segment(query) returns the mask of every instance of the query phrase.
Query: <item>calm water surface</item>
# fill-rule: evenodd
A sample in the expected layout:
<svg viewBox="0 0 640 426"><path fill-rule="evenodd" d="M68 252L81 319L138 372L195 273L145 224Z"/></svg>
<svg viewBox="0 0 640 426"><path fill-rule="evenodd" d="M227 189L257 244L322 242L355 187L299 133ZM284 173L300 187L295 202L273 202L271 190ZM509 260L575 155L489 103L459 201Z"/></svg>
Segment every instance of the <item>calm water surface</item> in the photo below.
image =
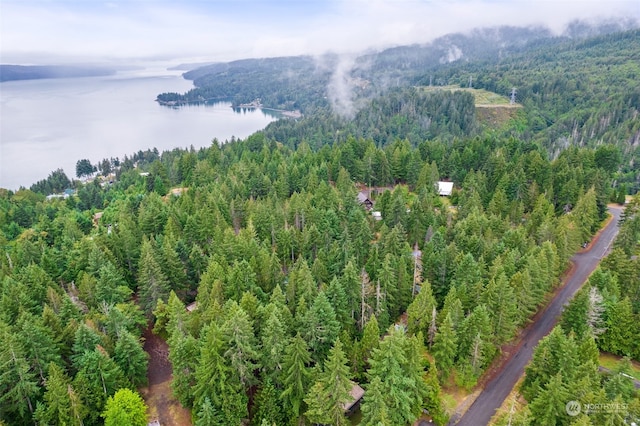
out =
<svg viewBox="0 0 640 426"><path fill-rule="evenodd" d="M161 106L154 101L158 93L171 91L184 92L193 87L191 82L181 78L180 73L161 70L145 70L104 77L35 80L0 83L0 187L16 190L21 186L28 187L37 181L46 178L54 169L63 168L69 178L75 178L75 165L77 160L87 158L94 164L105 158L130 156L137 151L155 147L160 151L193 146L197 148L209 146L213 138L224 141L232 138L245 138L277 118L258 110L234 112L229 103L187 106L175 109Z"/></svg>

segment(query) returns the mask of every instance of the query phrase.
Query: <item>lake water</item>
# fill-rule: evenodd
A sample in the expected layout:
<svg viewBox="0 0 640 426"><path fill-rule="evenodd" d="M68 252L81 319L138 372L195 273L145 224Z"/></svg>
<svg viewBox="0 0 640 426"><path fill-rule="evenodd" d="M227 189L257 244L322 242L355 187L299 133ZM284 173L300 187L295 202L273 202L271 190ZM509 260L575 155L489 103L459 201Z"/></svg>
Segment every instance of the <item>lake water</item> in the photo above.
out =
<svg viewBox="0 0 640 426"><path fill-rule="evenodd" d="M234 111L227 102L210 105L191 105L173 109L156 104L155 99L160 92L184 92L193 87L191 82L183 79L179 73L159 69L122 73L108 77L32 80L0 83L0 187L15 190L22 186L28 187L37 181L45 178L54 170L62 167L70 179L75 178L76 161L87 158L94 164L105 158L130 156L135 152L155 147L162 151L193 146L197 148L209 146L214 137L223 142L233 137L244 138L263 128L277 118L261 110Z"/></svg>

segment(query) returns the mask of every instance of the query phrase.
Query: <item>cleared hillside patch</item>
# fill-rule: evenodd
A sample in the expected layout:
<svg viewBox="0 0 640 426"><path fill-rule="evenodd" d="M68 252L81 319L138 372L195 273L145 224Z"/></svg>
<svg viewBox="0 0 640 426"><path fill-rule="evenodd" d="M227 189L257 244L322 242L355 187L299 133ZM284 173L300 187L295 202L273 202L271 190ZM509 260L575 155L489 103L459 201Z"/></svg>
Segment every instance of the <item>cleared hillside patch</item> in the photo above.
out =
<svg viewBox="0 0 640 426"><path fill-rule="evenodd" d="M448 85L446 86L423 86L419 89L429 92L441 90L454 91L461 91L470 93L474 96L476 111L476 118L481 124L494 128L500 127L516 116L516 112L523 106L517 103L511 104L508 97L483 89L467 88L463 88L457 85Z"/></svg>

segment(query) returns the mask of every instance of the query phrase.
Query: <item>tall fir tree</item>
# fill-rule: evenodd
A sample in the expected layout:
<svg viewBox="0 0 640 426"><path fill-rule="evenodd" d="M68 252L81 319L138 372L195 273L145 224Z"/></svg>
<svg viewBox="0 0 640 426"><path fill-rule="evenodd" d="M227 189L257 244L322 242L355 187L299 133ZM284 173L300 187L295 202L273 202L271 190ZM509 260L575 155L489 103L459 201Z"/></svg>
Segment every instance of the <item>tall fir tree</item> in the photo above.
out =
<svg viewBox="0 0 640 426"><path fill-rule="evenodd" d="M310 384L311 374L309 367L311 360L311 356L307 345L304 339L298 333L290 342L286 348L283 363L283 389L281 397L284 407L288 412L291 419L297 419L305 411L304 399Z"/></svg>
<svg viewBox="0 0 640 426"><path fill-rule="evenodd" d="M306 416L311 422L319 424L329 424L337 426L345 426L350 423L345 414L345 406L350 402L351 397L350 393L353 383L350 379L350 373L345 354L343 350L341 340L337 339L334 345L331 349L323 370L318 379L310 389L305 400L308 406Z"/></svg>
<svg viewBox="0 0 640 426"><path fill-rule="evenodd" d="M229 361L224 357L225 341L222 330L217 325L213 324L206 327L202 332L200 357L195 372L195 385L193 392L196 407L201 407L207 397L212 402L215 411L220 412L225 424L240 424L241 420L247 417L247 396L239 376L231 367Z"/></svg>
<svg viewBox="0 0 640 426"><path fill-rule="evenodd" d="M383 387L381 379L375 376L369 384L364 395L361 408L362 414L362 418L361 425L366 426L385 426L390 424L388 409L386 402L386 399L383 393Z"/></svg>
<svg viewBox="0 0 640 426"><path fill-rule="evenodd" d="M412 301L407 310L407 322L408 332L414 334L422 333L425 337L429 335L429 329L431 325L433 311L436 306L436 302L431 289L431 286L428 281L423 281L420 291L414 300Z"/></svg>
<svg viewBox="0 0 640 426"><path fill-rule="evenodd" d="M49 374L45 386L46 390L43 397L44 403L38 406L34 416L34 419L43 424L52 424L80 426L87 414L87 410L83 403L80 395L71 385L70 379L65 374L61 367L52 362L49 367Z"/></svg>
<svg viewBox="0 0 640 426"><path fill-rule="evenodd" d="M156 307L158 300L167 301L170 291L170 283L156 259L155 250L149 241L145 240L142 245L140 260L138 268L138 286L139 300L147 315L151 315Z"/></svg>
<svg viewBox="0 0 640 426"><path fill-rule="evenodd" d="M368 372L371 382L377 377L382 383L382 392L386 399L390 424L404 424L411 423L417 419L421 411L422 405L427 394L427 389L422 374L422 367L418 362L422 355L418 346L408 338L403 331L392 328L381 342L379 348L374 349L370 362L371 367Z"/></svg>
<svg viewBox="0 0 640 426"><path fill-rule="evenodd" d="M457 338L450 312L448 313L436 334L432 350L438 368L441 373L443 380L447 379L452 371L455 361L456 355L458 351Z"/></svg>
<svg viewBox="0 0 640 426"><path fill-rule="evenodd" d="M0 339L3 343L0 347L0 415L4 418L11 419L16 423L28 423L36 407L36 401L39 396L40 390L38 381L26 358L19 336L12 333L8 325L0 322Z"/></svg>
<svg viewBox="0 0 640 426"><path fill-rule="evenodd" d="M321 363L326 357L330 349L332 344L338 336L340 331L340 324L336 318L335 312L331 306L324 292L320 292L316 297L313 304L305 316L303 322L304 337L312 353L312 357L317 363Z"/></svg>
<svg viewBox="0 0 640 426"><path fill-rule="evenodd" d="M123 372L125 376L130 382L136 388L147 384L147 367L149 355L143 349L140 340L124 329L120 334L116 343L114 351L114 360Z"/></svg>
<svg viewBox="0 0 640 426"><path fill-rule="evenodd" d="M500 344L508 340L513 334L516 328L517 312L516 298L512 288L510 287L505 275L503 273L489 282L482 297L482 301L487 307L492 323L493 330L495 338L495 343Z"/></svg>
<svg viewBox="0 0 640 426"><path fill-rule="evenodd" d="M232 307L228 318L221 327L225 344L224 347L224 355L232 370L237 375L245 390L254 384L255 380L254 371L259 368L258 359L257 345L252 323L246 312L241 307L237 306Z"/></svg>

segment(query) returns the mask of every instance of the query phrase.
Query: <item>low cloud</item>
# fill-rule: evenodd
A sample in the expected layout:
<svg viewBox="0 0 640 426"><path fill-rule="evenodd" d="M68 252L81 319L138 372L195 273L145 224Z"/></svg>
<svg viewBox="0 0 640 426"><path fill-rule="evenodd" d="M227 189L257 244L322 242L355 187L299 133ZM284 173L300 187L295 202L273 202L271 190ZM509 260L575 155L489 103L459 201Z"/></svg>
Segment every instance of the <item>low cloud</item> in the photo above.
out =
<svg viewBox="0 0 640 426"><path fill-rule="evenodd" d="M60 59L94 61L133 59L172 58L183 61L196 60L230 60L242 58L308 54L318 55L328 51L347 54L370 48L377 49L404 44L425 43L445 34L480 27L503 25L544 25L559 33L570 20L617 16L640 18L637 1L553 0L459 0L449 1L427 0L336 0L295 2L291 1L249 0L235 2L228 0L211 1L187 0L180 2L124 0L113 0L107 3L92 2L60 2L40 0L3 0L0 18L0 48L2 63L9 63L14 58L35 63L50 62L52 55Z"/></svg>
<svg viewBox="0 0 640 426"><path fill-rule="evenodd" d="M328 97L334 112L347 118L352 118L356 113L353 102L353 83L351 73L355 64L355 57L348 55L341 55L333 71L327 90Z"/></svg>

